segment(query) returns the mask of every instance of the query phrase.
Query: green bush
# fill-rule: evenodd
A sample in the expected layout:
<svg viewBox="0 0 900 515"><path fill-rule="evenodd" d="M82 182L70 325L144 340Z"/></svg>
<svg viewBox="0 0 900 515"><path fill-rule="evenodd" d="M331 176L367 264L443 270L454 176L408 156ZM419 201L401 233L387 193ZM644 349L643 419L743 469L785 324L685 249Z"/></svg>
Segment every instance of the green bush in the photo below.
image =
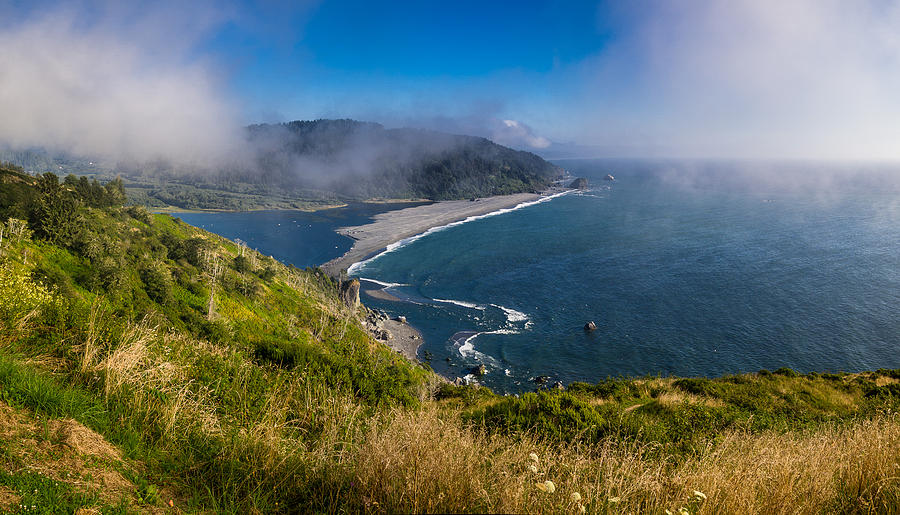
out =
<svg viewBox="0 0 900 515"><path fill-rule="evenodd" d="M144 290L151 299L162 305L167 304L173 300L172 291L172 281L168 269L157 263L143 266L140 271L140 278L144 285Z"/></svg>
<svg viewBox="0 0 900 515"><path fill-rule="evenodd" d="M469 416L470 420L479 422L491 430L506 432L517 432L530 431L553 439L567 441L580 440L595 441L605 434L606 422L594 407L571 393L558 391L543 391L535 393L527 393L518 398L512 397L504 397L498 402Z"/></svg>

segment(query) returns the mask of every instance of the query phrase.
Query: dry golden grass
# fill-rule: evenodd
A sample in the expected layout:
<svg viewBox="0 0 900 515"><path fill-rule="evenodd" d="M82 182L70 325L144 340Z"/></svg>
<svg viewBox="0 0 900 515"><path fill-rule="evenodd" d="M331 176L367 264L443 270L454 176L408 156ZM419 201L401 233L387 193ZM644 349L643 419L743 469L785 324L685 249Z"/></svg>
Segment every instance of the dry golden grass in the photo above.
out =
<svg viewBox="0 0 900 515"><path fill-rule="evenodd" d="M578 506L569 496L576 491L589 512L661 512L685 507L699 513L819 513L837 510L882 513L897 509L900 481L900 423L895 416L884 416L845 428L832 428L806 434L747 434L734 431L696 457L680 464L658 458L651 447L609 441L590 447L547 445L527 436L517 439L484 435L453 420L442 420L439 410L428 408L419 413L396 412L379 428L368 433L356 453L354 469L362 497L387 512L501 512L514 513L573 512ZM537 488L537 482L552 480L557 490L552 495ZM531 452L538 454L537 474L529 470ZM695 489L709 496L705 502L694 498Z"/></svg>
<svg viewBox="0 0 900 515"><path fill-rule="evenodd" d="M715 399L696 395L675 389L671 389L662 393L657 397L657 401L663 406L668 407L673 407L684 403L701 405L709 407L725 407L726 403L720 399Z"/></svg>

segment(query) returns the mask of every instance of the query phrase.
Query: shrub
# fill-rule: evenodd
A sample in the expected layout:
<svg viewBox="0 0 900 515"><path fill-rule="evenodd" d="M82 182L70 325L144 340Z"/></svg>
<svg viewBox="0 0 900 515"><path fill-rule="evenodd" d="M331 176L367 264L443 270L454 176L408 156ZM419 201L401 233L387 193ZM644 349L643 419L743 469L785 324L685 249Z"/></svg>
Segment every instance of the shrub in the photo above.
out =
<svg viewBox="0 0 900 515"><path fill-rule="evenodd" d="M154 263L143 267L140 271L140 276L143 283L145 291L150 298L159 304L164 305L172 301L172 282L169 271L159 263Z"/></svg>
<svg viewBox="0 0 900 515"><path fill-rule="evenodd" d="M606 427L605 421L593 406L568 392L556 392L543 391L535 393L527 393L518 398L506 397L494 404L469 416L472 421L479 421L488 429L506 432L517 432L530 431L562 441L571 441L583 439L587 441L597 441L603 434Z"/></svg>
<svg viewBox="0 0 900 515"><path fill-rule="evenodd" d="M796 377L800 375L800 374L792 369L786 367L782 367L775 370L774 374L783 376L788 377Z"/></svg>

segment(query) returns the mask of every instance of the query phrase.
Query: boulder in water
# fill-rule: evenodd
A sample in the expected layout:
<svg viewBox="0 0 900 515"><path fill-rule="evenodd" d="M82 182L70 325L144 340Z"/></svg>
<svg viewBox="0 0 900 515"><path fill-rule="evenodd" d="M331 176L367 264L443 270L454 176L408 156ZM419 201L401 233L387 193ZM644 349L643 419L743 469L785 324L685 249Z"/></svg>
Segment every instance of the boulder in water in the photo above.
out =
<svg viewBox="0 0 900 515"><path fill-rule="evenodd" d="M569 188L577 189L581 189L581 190L589 188L589 183L586 178L580 177L582 178L577 178L569 184Z"/></svg>
<svg viewBox="0 0 900 515"><path fill-rule="evenodd" d="M594 321L588 321L584 326L584 330L589 332L593 331L597 329L597 327Z"/></svg>
<svg viewBox="0 0 900 515"><path fill-rule="evenodd" d="M607 174L604 178L604 180L609 181L615 181L615 177L610 174Z"/></svg>

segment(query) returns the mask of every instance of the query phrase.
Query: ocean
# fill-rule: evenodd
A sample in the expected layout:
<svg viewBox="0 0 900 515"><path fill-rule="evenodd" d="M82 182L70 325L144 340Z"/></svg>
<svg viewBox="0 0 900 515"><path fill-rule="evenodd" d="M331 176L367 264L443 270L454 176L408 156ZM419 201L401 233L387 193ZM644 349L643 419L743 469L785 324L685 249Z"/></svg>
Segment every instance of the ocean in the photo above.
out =
<svg viewBox="0 0 900 515"><path fill-rule="evenodd" d="M401 302L362 297L367 305L405 316L425 337L418 356L443 375L477 381L505 393L534 390L538 383L595 382L606 377L654 375L711 376L787 367L803 372L853 371L900 367L900 193L900 172L876 166L803 163L592 160L557 162L576 176L589 177L592 187L494 216L481 217L401 244L351 270L365 290L384 289ZM324 216L317 213L259 213L180 215L195 226L201 215L208 230L254 242L259 250L300 266L311 264L293 257L294 235L262 241L257 237L279 216ZM321 263L344 252L352 242L327 230L374 214L351 206L346 217L334 209L322 223L322 232L301 245ZM471 373L482 364L488 372L480 378ZM583 330L588 320L596 323L595 331ZM616 181L602 180L609 173Z"/></svg>

